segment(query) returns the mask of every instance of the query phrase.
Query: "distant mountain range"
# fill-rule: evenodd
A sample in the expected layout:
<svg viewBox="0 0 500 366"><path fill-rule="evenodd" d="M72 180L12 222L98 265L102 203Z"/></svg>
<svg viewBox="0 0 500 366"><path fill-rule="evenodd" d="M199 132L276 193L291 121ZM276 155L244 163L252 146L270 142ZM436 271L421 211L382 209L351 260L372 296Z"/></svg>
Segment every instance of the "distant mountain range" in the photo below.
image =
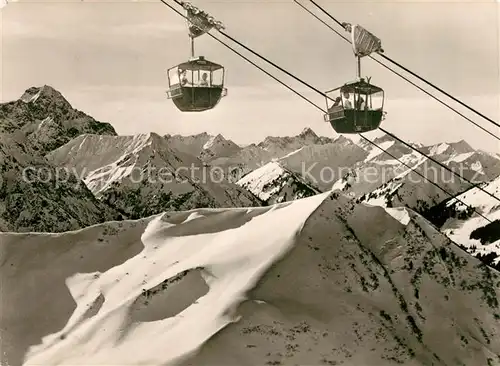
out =
<svg viewBox="0 0 500 366"><path fill-rule="evenodd" d="M464 141L426 146L414 143L410 146L427 154L428 158L386 135L373 141L386 152L368 143L318 136L309 128L292 137L268 137L259 143L241 146L219 135L200 134L192 136L145 134L119 137L113 127L74 109L61 93L49 86L28 89L19 100L0 105L0 273L2 294L0 324L0 364L9 366L54 365L303 365L386 366L400 364L412 366L443 365L500 365L500 228L500 156L473 149ZM464 181L442 168L441 163L475 183Z"/></svg>
<svg viewBox="0 0 500 366"><path fill-rule="evenodd" d="M114 136L82 135L47 155L47 158L52 164L76 171L83 179L88 188L101 200L115 207L127 217L136 219L153 215L168 210L186 210L202 207L244 207L261 206L260 201L249 192L230 182L224 176L218 177L196 157L170 147L168 140L154 133L144 135L130 136Z"/></svg>
<svg viewBox="0 0 500 366"><path fill-rule="evenodd" d="M169 211L179 211L200 208L256 207L294 200L336 190L358 202L388 208L407 207L423 215L475 255L489 257L483 258L489 265L498 266L500 260L499 239L494 234L487 244L472 238L478 235L476 230L494 232L496 227L477 214L469 213L467 223L463 223L450 200L458 195L468 200L476 188L442 168L441 163L474 183L493 184L500 178L500 156L474 149L464 141L445 143L428 146L412 143L414 148L428 155L429 159L387 135L373 140L385 152L362 139L358 144L344 137L331 138L319 136L307 127L299 135L286 137L268 137L259 143L241 146L219 134L214 136L204 133L191 136L147 134L120 137L109 123L100 122L73 107L58 91L47 85L29 88L18 100L0 105L0 231L39 231L58 232L77 229L111 220L137 219ZM484 197L490 208L481 214L494 223L496 207L493 197ZM49 177L43 180L35 175L44 171ZM62 173L69 177L62 182L55 176Z"/></svg>

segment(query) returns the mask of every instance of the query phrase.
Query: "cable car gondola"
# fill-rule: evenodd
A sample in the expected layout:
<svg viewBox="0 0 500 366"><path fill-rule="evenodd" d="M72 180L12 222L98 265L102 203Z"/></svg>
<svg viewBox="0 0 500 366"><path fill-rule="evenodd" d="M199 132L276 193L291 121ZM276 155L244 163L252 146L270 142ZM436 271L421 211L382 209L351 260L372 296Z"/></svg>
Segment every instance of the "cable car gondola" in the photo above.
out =
<svg viewBox="0 0 500 366"><path fill-rule="evenodd" d="M361 78L361 58L369 55L373 52L383 52L381 45L380 40L358 25L353 27L349 24L345 23L344 27L351 33L353 49L355 55L357 59L357 77L355 81L347 83L339 87L326 92L326 96L327 112L324 116L325 121L330 123L334 130L340 134L348 134L368 132L377 129L380 125L385 116L384 108L384 93L383 89L370 83L370 78L367 79Z"/></svg>
<svg viewBox="0 0 500 366"><path fill-rule="evenodd" d="M341 134L360 133L371 131L379 127L383 118L384 91L380 87L373 85L361 78L357 81L347 83L342 86L324 93L327 95L327 105L328 113L324 115L325 121L330 123L336 132Z"/></svg>
<svg viewBox="0 0 500 366"><path fill-rule="evenodd" d="M224 68L220 65L207 60L203 56L199 56L168 70L168 76L170 88L167 93L179 110L185 112L196 112L208 110L213 108L219 103L220 99L227 94L227 90L224 86Z"/></svg>
<svg viewBox="0 0 500 366"><path fill-rule="evenodd" d="M189 35L191 42L191 57L188 61L168 69L167 74L169 86L167 93L167 97L172 100L176 107L183 112L199 112L212 109L218 104L222 97L227 96L227 90L224 86L225 71L223 66L208 60L203 56L195 57L194 46L194 39L204 34L214 27L218 29L222 29L223 25L215 20L205 12L200 10L189 3L185 2L181 4L187 11Z"/></svg>

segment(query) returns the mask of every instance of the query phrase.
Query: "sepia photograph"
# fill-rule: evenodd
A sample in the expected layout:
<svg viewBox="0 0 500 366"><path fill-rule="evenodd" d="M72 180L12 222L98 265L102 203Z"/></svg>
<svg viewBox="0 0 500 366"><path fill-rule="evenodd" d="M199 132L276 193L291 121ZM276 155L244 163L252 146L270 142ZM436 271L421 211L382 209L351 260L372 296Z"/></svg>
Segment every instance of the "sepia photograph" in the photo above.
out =
<svg viewBox="0 0 500 366"><path fill-rule="evenodd" d="M500 0L0 0L0 366L322 366L500 366Z"/></svg>

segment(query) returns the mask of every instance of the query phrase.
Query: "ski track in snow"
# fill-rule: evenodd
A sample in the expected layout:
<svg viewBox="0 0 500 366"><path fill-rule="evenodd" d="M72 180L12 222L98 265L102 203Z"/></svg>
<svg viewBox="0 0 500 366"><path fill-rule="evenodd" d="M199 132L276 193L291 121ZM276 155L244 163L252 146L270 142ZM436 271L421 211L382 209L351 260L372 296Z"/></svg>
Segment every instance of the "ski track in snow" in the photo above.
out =
<svg viewBox="0 0 500 366"><path fill-rule="evenodd" d="M330 192L276 206L240 227L215 233L173 237L168 237L168 228L176 225L165 222L159 216L150 223L141 237L145 247L141 253L122 264L103 273L79 274L67 279L67 285L77 304L75 311L64 328L60 332L44 337L42 344L32 347L27 354L25 365L106 365L111 361L115 364L170 364L196 350L213 335L234 320L224 316L226 311L243 300L246 292L253 287L263 273L292 246L295 235L301 230L306 220L330 193ZM210 291L174 317L152 322L137 323L126 332L121 332L126 322L129 308L141 294L143 289L150 289L184 271L207 266L212 277L206 281ZM84 318L85 313L102 293L105 301L97 314L89 319ZM188 217L185 222L204 218L196 212ZM275 230L278 224L282 230ZM62 333L66 338L60 340Z"/></svg>

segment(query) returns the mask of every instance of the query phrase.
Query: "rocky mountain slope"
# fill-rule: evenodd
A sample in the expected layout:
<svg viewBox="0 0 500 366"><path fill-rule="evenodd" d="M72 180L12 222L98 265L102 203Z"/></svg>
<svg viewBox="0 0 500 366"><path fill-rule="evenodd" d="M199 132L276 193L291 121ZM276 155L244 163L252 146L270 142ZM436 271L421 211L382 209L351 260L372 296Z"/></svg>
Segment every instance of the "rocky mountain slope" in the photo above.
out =
<svg viewBox="0 0 500 366"><path fill-rule="evenodd" d="M203 149L199 156L200 160L207 162L209 162L214 159L219 158L229 157L233 155L238 153L241 149L237 144L230 140L226 140L222 135L218 134L218 135L212 137L207 143L203 145Z"/></svg>
<svg viewBox="0 0 500 366"><path fill-rule="evenodd" d="M200 135L183 144L178 138L171 138L168 144L156 134L131 137L118 137L111 124L99 122L84 113L73 108L60 92L49 86L28 88L19 100L0 104L0 126L2 154L7 157L1 161L0 186L0 231L48 231L55 232L75 229L109 220L126 217L137 218L172 209L188 209L198 207L224 207L257 206L262 203L250 193L224 179L225 172L204 168L202 163L196 156L207 157L215 155L233 154L241 148L219 136ZM22 170L43 171L45 180L35 179L27 186L22 178ZM155 180L154 184L149 185L143 181L135 183L131 182L138 177L147 175L152 170L148 180ZM190 149L190 143L195 146L198 140L201 150L192 156L183 152ZM166 174L166 178L159 182L161 173ZM24 160L18 161L21 152ZM179 151L170 146L174 144ZM82 181L88 185L90 192Z"/></svg>
<svg viewBox="0 0 500 366"><path fill-rule="evenodd" d="M210 165L218 167L225 171L227 176L230 181L236 182L250 172L263 166L269 162L273 161L274 157L267 151L254 144L249 145L244 147L239 151L231 156L214 158L210 163Z"/></svg>
<svg viewBox="0 0 500 366"><path fill-rule="evenodd" d="M11 365L70 364L292 365L301 364L330 365L497 365L500 361L500 274L462 251L418 214L406 209L386 209L359 204L337 193L328 193L269 207L171 212L144 220L105 224L61 235L37 234L0 234L0 274L3 280L2 315L0 319L4 361ZM44 276L33 276L39 268L44 268ZM38 256L31 256L35 247Z"/></svg>
<svg viewBox="0 0 500 366"><path fill-rule="evenodd" d="M316 135L310 128L306 128L299 135L288 137L268 137L258 144L251 144L243 147L233 153L215 157L208 164L219 167L225 171L230 179L237 181L253 170L258 169L271 162L278 161L280 165L303 177L308 183L318 187L322 190L329 190L334 182L342 172L347 170L358 161L363 159L367 154L364 150L345 137L333 139Z"/></svg>
<svg viewBox="0 0 500 366"><path fill-rule="evenodd" d="M93 131L97 133L114 134L112 127L108 124L98 122L84 114L75 110L71 106L59 93L49 86L38 88L29 88L19 100L8 103L0 104L0 231L46 231L57 232L74 230L87 226L123 217L115 209L97 200L78 177L70 171L59 169L48 162L43 156L45 152L69 140L71 136L84 131Z"/></svg>
<svg viewBox="0 0 500 366"><path fill-rule="evenodd" d="M500 157L480 150L474 150L466 141L462 140L454 143L443 143L422 148L421 151L428 154L437 160L443 163L469 180L482 181L489 181L500 175Z"/></svg>
<svg viewBox="0 0 500 366"><path fill-rule="evenodd" d="M305 128L301 133L295 136L281 137L268 137L258 144L253 143L245 146L239 146L232 141L226 139L221 135L214 136L204 133L190 136L170 135L165 136L173 148L197 157L209 165L222 169L229 181L236 182L248 173L288 154L300 150L306 146L311 146L308 158L310 164L314 148L321 149L321 145L331 143L335 140L316 135L310 128ZM296 166L296 161L292 156L290 160L290 169L300 174L300 167ZM344 143L349 140L341 137L338 143ZM322 149L318 155L322 155L329 149ZM297 153L294 158L298 159L301 153ZM287 165L288 161L282 161L283 165ZM344 155L348 154L347 150Z"/></svg>
<svg viewBox="0 0 500 366"><path fill-rule="evenodd" d="M239 146L232 141L226 139L221 135L212 136L206 133L188 136L174 135L166 135L165 137L173 149L197 157L206 164L222 170L227 180L234 183L251 171L266 164L273 159L273 156L267 151L254 144L243 146Z"/></svg>
<svg viewBox="0 0 500 366"><path fill-rule="evenodd" d="M7 103L0 104L0 132L9 133L21 133L26 136L35 151L38 151L41 156L61 146L80 134L86 133L104 135L116 135L114 128L108 123L99 122L82 112L73 108L69 102L63 97L61 93L48 85L40 87L32 87L26 90L20 99Z"/></svg>
<svg viewBox="0 0 500 366"><path fill-rule="evenodd" d="M164 135L165 139L168 141L170 146L174 149L196 157L205 162L209 162L214 159L228 157L238 153L242 148L230 140L225 139L221 134L213 136L206 133L200 133L202 134L188 136L176 135Z"/></svg>
<svg viewBox="0 0 500 366"><path fill-rule="evenodd" d="M297 150L305 146L314 145L319 145L332 142L332 139L325 137L320 137L310 128L305 128L299 135L290 137L291 136L280 137L268 136L263 141L258 144L259 147L269 152L273 156L277 158Z"/></svg>
<svg viewBox="0 0 500 366"><path fill-rule="evenodd" d="M195 135L188 136L176 135L172 135L168 134L163 137L168 141L170 147L176 150L194 156L199 156L203 150L203 146L209 142L214 136L209 135L209 134L205 132Z"/></svg>
<svg viewBox="0 0 500 366"><path fill-rule="evenodd" d="M300 148L278 159L279 163L300 175L310 183L317 186L323 191L331 190L334 183L360 161L366 158L368 153L348 139L343 137L337 139L323 144L309 145Z"/></svg>
<svg viewBox="0 0 500 366"><path fill-rule="evenodd" d="M251 192L266 204L272 204L290 201L319 194L320 190L304 180L301 176L293 172L276 162L271 162L255 170L245 176L236 183Z"/></svg>
<svg viewBox="0 0 500 366"><path fill-rule="evenodd" d="M417 165L405 171L373 191L360 197L359 200L373 205L378 205L386 207L408 207L422 213L446 200L455 195L468 189L471 185L440 166L423 158Z"/></svg>
<svg viewBox="0 0 500 366"><path fill-rule="evenodd" d="M110 136L82 135L49 154L48 159L55 165L75 170L84 180L93 193L102 200L112 205L131 218L141 218L169 210L185 210L203 207L245 207L260 206L260 201L249 192L226 180L223 173L205 166L200 160L193 156L171 148L169 140L153 133L134 136Z"/></svg>
<svg viewBox="0 0 500 366"><path fill-rule="evenodd" d="M491 233L498 229L495 214L496 208L500 202L487 195L434 162L424 157L418 158L416 153L403 155L401 159L413 169L394 164L398 169L391 170L392 161L383 159L382 153L375 158L381 161L381 171L389 171L389 177L400 169L405 170L370 192L359 196L358 201L385 207L408 207L421 213L453 240L462 245L467 251L491 266L499 269L498 257L500 253L498 239L484 241L473 239L482 232ZM428 147L419 146L418 149L426 153L432 158L452 169L456 173L476 183L480 183L494 195L500 198L497 188L498 178L488 183L489 178L499 175L498 169L500 160L493 155L472 149L467 143L461 141L456 143L440 144ZM360 180L355 177L348 177L333 187L348 192L352 181L359 185ZM395 144L392 141L381 141L389 151ZM398 157L397 150L390 151ZM473 206L481 215L474 213ZM438 183L438 187L430 182ZM460 203L459 199L468 205ZM477 197L481 197L477 203ZM458 194L458 199L454 198Z"/></svg>
<svg viewBox="0 0 500 366"><path fill-rule="evenodd" d="M87 187L70 172L58 170L42 157L37 156L36 152L25 139L19 139L7 133L0 133L0 231L16 231L20 232L33 231L46 232L44 231L59 232L73 230L95 224L118 219L122 217L118 212L104 203L98 201Z"/></svg>

